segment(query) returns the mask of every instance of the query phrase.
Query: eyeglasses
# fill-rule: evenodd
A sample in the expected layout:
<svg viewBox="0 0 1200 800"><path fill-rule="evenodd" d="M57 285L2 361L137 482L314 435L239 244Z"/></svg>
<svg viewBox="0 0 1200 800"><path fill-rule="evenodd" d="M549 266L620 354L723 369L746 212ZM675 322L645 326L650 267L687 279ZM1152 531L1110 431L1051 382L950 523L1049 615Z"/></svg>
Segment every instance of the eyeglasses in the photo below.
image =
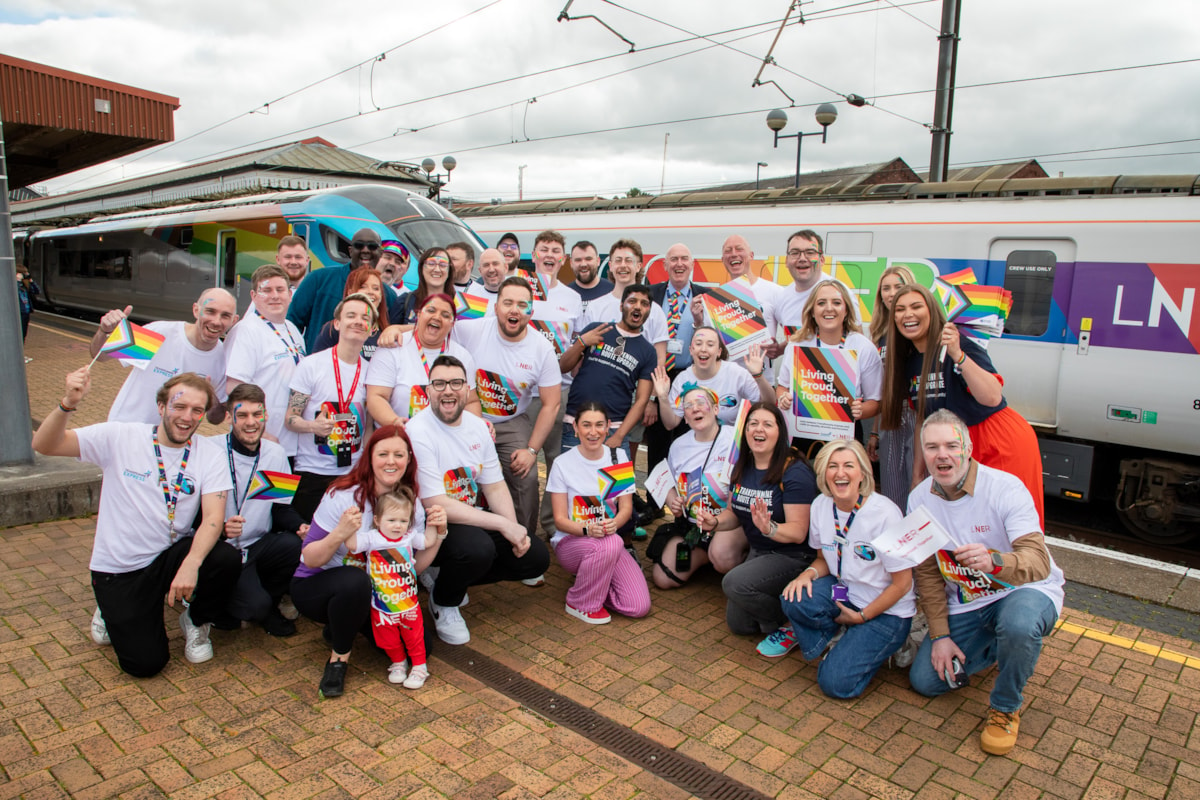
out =
<svg viewBox="0 0 1200 800"><path fill-rule="evenodd" d="M434 391L443 391L448 388L457 391L462 389L468 384L464 378L448 380L440 379L432 380L429 385Z"/></svg>
<svg viewBox="0 0 1200 800"><path fill-rule="evenodd" d="M380 243L371 241L355 241L351 243L351 248L360 250L365 249L369 250L373 252L380 248Z"/></svg>
<svg viewBox="0 0 1200 800"><path fill-rule="evenodd" d="M807 249L803 250L797 249L789 249L786 254L789 258L796 258L802 256L809 260L820 257L823 253L819 250L813 249Z"/></svg>
<svg viewBox="0 0 1200 800"><path fill-rule="evenodd" d="M502 243L497 246L497 249L503 251L515 251L519 250L519 246L515 244L511 243Z"/></svg>
<svg viewBox="0 0 1200 800"><path fill-rule="evenodd" d="M432 257L427 259L424 263L429 266L440 266L444 267L449 265L448 259Z"/></svg>
<svg viewBox="0 0 1200 800"><path fill-rule="evenodd" d="M712 402L705 397L704 399L697 399L686 402L681 405L684 410L706 410L712 408Z"/></svg>

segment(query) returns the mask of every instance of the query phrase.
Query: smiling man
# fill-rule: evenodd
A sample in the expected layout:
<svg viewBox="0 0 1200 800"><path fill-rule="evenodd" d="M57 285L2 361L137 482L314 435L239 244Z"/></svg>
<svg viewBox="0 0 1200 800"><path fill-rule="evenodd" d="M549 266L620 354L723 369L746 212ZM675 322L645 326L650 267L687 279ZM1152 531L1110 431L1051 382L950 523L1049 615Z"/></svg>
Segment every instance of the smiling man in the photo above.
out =
<svg viewBox="0 0 1200 800"><path fill-rule="evenodd" d="M232 487L221 452L207 440L192 436L216 399L207 378L187 371L174 376L156 390L156 423L107 422L68 431L67 420L91 389L88 366L67 375L65 396L33 435L34 450L44 455L71 457L99 465L104 470L90 567L92 584L98 607L91 621L91 636L96 643L113 645L121 670L137 677L150 677L161 671L169 659L169 647L161 607L164 596L168 605L183 602L180 624L185 637L184 654L189 661L199 664L214 657L209 635L211 621L226 605L239 573L238 551L220 539L227 493ZM199 512L200 525L191 527Z"/></svg>
<svg viewBox="0 0 1200 800"><path fill-rule="evenodd" d="M581 311L586 312L589 302L597 297L601 297L611 292L613 288L612 282L600 277L600 261L597 249L591 241L579 241L572 246L570 253L570 264L577 280L567 285L581 296Z"/></svg>
<svg viewBox="0 0 1200 800"><path fill-rule="evenodd" d="M164 380L185 372L194 372L208 380L223 400L226 394L226 351L222 339L237 321L236 303L232 295L224 289L208 289L201 294L193 307L194 322L162 321L151 322L145 327L164 336L163 344L143 369L132 369L113 403L108 416L109 422L156 422L160 415L155 403L155 393ZM108 337L131 312L133 307L128 305L125 309L114 309L105 314L90 344L90 354L94 357L101 349ZM216 425L224 419L224 408L213 403L209 419ZM129 367L129 362L123 361L124 366Z"/></svg>
<svg viewBox="0 0 1200 800"><path fill-rule="evenodd" d="M310 258L306 243L303 238L290 234L281 238L278 244L275 259L275 264L285 272L291 289L295 289L308 272Z"/></svg>
<svg viewBox="0 0 1200 800"><path fill-rule="evenodd" d="M781 287L775 304L774 315L777 324L782 327L785 340L794 331L803 325L803 309L815 286L821 281L830 277L823 272L823 246L821 236L812 230L802 230L794 233L788 238L786 254L786 267L793 280L792 288ZM786 343L774 342L768 349L769 357L778 357L786 347Z"/></svg>

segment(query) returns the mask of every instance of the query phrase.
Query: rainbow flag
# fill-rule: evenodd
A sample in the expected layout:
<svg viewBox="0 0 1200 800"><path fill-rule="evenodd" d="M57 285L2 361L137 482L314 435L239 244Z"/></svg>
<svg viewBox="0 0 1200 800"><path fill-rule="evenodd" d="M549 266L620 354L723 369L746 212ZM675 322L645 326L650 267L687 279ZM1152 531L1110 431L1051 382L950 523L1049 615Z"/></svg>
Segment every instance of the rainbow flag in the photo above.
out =
<svg viewBox="0 0 1200 800"><path fill-rule="evenodd" d="M290 503L294 498L301 476L289 473L260 470L252 477L251 482L247 495L247 499L267 500L278 503Z"/></svg>
<svg viewBox="0 0 1200 800"><path fill-rule="evenodd" d="M456 319L460 320L469 319L477 319L485 316L489 305L489 299L473 295L469 295L463 292L457 292L456 305L457 308Z"/></svg>
<svg viewBox="0 0 1200 800"><path fill-rule="evenodd" d="M766 328L761 304L756 299L748 282L739 279L717 288L711 289L701 299L709 318L729 351L729 359L734 360L744 357L753 344L768 344L770 339Z"/></svg>
<svg viewBox="0 0 1200 800"><path fill-rule="evenodd" d="M968 268L936 278L932 289L947 311L947 319L960 327L962 333L985 345L990 338L1002 336L1006 319L1012 308L1012 293L1002 287L978 284L972 271Z"/></svg>
<svg viewBox="0 0 1200 800"><path fill-rule="evenodd" d="M970 304L961 287L938 278L934 280L933 289L935 295L946 310L948 320L952 320Z"/></svg>
<svg viewBox="0 0 1200 800"><path fill-rule="evenodd" d="M600 496L606 500L610 500L634 492L636 487L636 481L633 463L631 461L600 468L598 474Z"/></svg>
<svg viewBox="0 0 1200 800"><path fill-rule="evenodd" d="M130 366L143 369L158 351L165 340L164 336L154 331L123 319L107 338L100 351L114 358L128 362Z"/></svg>
<svg viewBox="0 0 1200 800"><path fill-rule="evenodd" d="M740 455L742 438L745 427L752 404L749 399L743 399L740 404L734 427L733 443L728 461L729 464L736 464Z"/></svg>
<svg viewBox="0 0 1200 800"><path fill-rule="evenodd" d="M969 266L956 272L938 276L938 280L951 285L960 286L966 284L977 284L977 279L973 271Z"/></svg>

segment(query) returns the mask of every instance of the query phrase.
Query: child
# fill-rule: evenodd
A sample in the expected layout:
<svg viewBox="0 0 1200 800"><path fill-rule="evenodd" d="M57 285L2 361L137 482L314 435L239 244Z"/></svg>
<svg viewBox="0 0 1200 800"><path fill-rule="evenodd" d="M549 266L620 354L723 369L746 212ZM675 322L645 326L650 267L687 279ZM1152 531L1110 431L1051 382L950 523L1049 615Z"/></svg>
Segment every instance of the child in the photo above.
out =
<svg viewBox="0 0 1200 800"><path fill-rule="evenodd" d="M350 536L346 543L352 553L366 553L367 570L373 583L371 619L376 644L393 660L388 671L388 681L412 689L421 688L429 676L424 643L423 621L417 597L417 586L412 551L413 544L418 543L418 549L426 550L439 544L447 535L445 513L439 506L428 510L423 538L418 539L419 531L409 530L416 499L409 487L400 487L396 492L382 495L375 504L375 519L378 529ZM406 659L411 659L411 671L406 666Z"/></svg>

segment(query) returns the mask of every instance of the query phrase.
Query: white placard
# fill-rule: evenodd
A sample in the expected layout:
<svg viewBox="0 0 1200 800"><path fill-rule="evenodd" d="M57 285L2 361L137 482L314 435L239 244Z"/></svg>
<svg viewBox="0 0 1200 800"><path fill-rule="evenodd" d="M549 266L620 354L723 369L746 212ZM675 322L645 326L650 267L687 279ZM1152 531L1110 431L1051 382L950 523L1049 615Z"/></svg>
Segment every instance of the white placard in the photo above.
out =
<svg viewBox="0 0 1200 800"><path fill-rule="evenodd" d="M665 458L649 474L645 482L645 487L659 507L665 507L668 494L675 485L675 481Z"/></svg>
<svg viewBox="0 0 1200 800"><path fill-rule="evenodd" d="M944 528L930 516L925 507L921 506L898 522L890 526L871 543L874 548L892 557L906 562L915 567L940 550L951 544L950 537Z"/></svg>

